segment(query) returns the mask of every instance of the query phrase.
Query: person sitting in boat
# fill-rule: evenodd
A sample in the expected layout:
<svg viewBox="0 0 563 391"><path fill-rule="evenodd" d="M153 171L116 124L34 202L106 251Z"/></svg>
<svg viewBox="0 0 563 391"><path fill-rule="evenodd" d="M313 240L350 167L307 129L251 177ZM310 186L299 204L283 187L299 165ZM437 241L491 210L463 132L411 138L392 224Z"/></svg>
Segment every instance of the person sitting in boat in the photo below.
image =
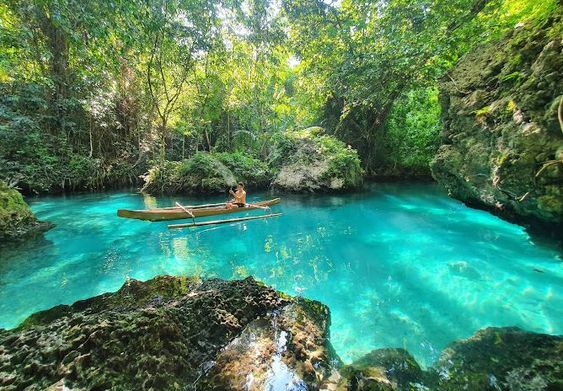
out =
<svg viewBox="0 0 563 391"><path fill-rule="evenodd" d="M246 193L244 189L244 184L241 182L239 182L236 191L234 191L231 189L229 190L229 194L233 196L234 198L228 202L227 203L226 205L227 209L230 209L238 207L245 207L246 205Z"/></svg>

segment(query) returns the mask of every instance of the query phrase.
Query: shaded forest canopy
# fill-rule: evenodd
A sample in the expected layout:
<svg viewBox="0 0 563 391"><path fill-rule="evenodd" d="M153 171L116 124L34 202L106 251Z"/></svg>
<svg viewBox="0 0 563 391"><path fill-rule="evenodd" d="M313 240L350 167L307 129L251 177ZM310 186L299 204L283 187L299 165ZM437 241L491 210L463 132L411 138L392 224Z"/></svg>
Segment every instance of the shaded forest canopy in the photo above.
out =
<svg viewBox="0 0 563 391"><path fill-rule="evenodd" d="M257 159L269 165L279 154L276 148L284 134L317 125L357 151L367 175L428 175L428 164L437 149L440 118L437 81L470 49L496 39L519 23L538 23L557 6L556 0L390 0L384 1L332 0L7 0L0 5L0 178L28 193L102 188L138 184L140 176L157 167L191 158L202 151L220 154L221 160L244 159Z"/></svg>

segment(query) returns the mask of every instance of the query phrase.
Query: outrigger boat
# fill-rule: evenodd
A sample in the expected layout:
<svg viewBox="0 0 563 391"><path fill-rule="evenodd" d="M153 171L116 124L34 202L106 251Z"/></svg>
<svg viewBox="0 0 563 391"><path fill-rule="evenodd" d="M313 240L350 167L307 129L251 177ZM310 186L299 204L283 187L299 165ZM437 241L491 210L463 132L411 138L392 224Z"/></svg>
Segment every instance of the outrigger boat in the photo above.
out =
<svg viewBox="0 0 563 391"><path fill-rule="evenodd" d="M236 207L228 210L225 203L221 203L189 206L183 206L177 202L175 207L156 208L143 210L135 210L119 209L116 214L120 217L138 219L148 221L164 221L184 219L192 219L194 223L188 224L176 224L167 226L170 228L180 228L184 227L226 223L231 222L247 220L252 220L278 216L282 214L269 214L261 216L254 216L236 219L231 219L215 221L195 222L195 218L249 211L259 209L269 210L269 207L280 202L280 198L277 198L269 200L261 201L247 205L244 207Z"/></svg>

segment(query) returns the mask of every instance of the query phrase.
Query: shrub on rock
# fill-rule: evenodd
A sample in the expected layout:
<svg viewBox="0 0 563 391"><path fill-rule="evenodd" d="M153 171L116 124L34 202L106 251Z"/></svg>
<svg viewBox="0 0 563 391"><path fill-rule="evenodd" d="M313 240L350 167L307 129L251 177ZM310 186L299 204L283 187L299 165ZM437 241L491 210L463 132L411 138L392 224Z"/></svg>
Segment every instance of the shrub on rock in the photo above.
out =
<svg viewBox="0 0 563 391"><path fill-rule="evenodd" d="M363 173L357 151L332 136L324 134L321 127L313 127L295 132L288 132L276 139L274 150L271 155L271 163L277 170L274 186L287 190L299 192L334 191L348 190L359 187L363 180Z"/></svg>
<svg viewBox="0 0 563 391"><path fill-rule="evenodd" d="M152 167L143 178L145 182L142 191L150 193L176 193L183 192L192 194L199 193L223 193L228 186L233 186L237 183L235 177L231 170L227 167L213 154L205 152L198 152L192 158L179 162L172 162L168 161L163 164Z"/></svg>
<svg viewBox="0 0 563 391"><path fill-rule="evenodd" d="M269 186L271 178L270 170L267 163L251 156L240 152L228 153L227 151L222 153L216 153L215 155L219 161L223 163L227 168L231 170L237 181L243 181L246 187L263 189Z"/></svg>

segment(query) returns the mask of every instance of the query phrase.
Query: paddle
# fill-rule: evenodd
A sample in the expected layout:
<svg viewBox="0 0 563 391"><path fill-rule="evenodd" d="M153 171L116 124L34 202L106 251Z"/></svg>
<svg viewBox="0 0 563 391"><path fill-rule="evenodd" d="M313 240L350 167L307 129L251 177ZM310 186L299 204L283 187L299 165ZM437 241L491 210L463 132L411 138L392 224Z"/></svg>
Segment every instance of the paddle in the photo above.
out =
<svg viewBox="0 0 563 391"><path fill-rule="evenodd" d="M176 202L176 205L179 207L190 216L192 217L193 221L194 225L195 223L195 217L192 212L187 209L178 202Z"/></svg>

